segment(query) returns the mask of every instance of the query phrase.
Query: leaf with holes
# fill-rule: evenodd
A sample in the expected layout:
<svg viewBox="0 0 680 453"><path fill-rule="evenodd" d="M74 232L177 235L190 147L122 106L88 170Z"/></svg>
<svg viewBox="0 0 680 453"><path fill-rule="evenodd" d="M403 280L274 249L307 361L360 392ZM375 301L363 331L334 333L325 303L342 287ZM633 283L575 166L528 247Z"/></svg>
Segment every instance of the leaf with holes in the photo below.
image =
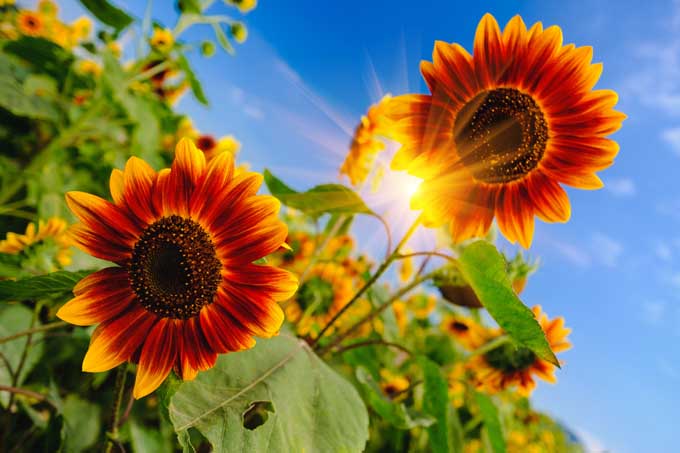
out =
<svg viewBox="0 0 680 453"><path fill-rule="evenodd" d="M312 352L306 344L288 336L279 336L272 339L259 341L256 347L250 350L220 356L214 368L198 375L195 381L182 383L170 399L169 415L179 439L185 448L190 448L188 430L193 427L209 440L216 452L242 452L341 451L349 452L362 451L368 438L368 416L365 406L353 386L341 377ZM257 412L257 420L252 416Z"/></svg>
<svg viewBox="0 0 680 453"><path fill-rule="evenodd" d="M559 367L559 363L552 350L540 325L534 316L533 312L522 303L514 291L507 273L507 266L504 258L492 244L484 241L477 241L464 248L459 258L459 268L465 279L470 285L481 302L495 320L516 343L530 349L541 358L554 364Z"/></svg>

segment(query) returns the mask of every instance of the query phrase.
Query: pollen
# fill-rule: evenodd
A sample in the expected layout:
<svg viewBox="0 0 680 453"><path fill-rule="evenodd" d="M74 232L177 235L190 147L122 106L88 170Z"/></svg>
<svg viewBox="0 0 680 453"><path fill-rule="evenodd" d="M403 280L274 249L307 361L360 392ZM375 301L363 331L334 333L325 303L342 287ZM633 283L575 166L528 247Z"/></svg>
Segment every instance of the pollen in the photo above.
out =
<svg viewBox="0 0 680 453"><path fill-rule="evenodd" d="M514 88L499 88L481 92L461 108L456 117L454 128L455 143L462 162L473 174L476 179L490 184L505 183L522 178L537 166L544 154L548 139L548 125L540 108L532 97Z"/></svg>
<svg viewBox="0 0 680 453"><path fill-rule="evenodd" d="M208 233L195 221L175 215L160 219L148 226L135 246L129 268L130 283L141 305L147 310L160 316L178 319L187 319L197 315L203 306L213 302L221 277L221 262L217 257L215 247Z"/></svg>

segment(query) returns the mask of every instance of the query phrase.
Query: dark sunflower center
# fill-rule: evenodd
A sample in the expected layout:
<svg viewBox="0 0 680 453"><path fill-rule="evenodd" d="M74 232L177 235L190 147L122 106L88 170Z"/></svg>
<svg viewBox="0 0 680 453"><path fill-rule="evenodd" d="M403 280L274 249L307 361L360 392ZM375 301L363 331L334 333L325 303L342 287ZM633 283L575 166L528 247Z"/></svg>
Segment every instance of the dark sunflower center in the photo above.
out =
<svg viewBox="0 0 680 453"><path fill-rule="evenodd" d="M465 104L456 117L454 128L455 143L462 162L473 174L477 179L489 183L503 183L519 179L535 168L542 157L548 140L548 126L542 111L532 97L513 88L499 88L482 92Z"/></svg>
<svg viewBox="0 0 680 453"><path fill-rule="evenodd" d="M221 263L217 257L215 248L207 232L196 222L173 214L173 216L163 217L146 228L134 248L129 269L129 277L131 285L139 301L145 309L160 316L181 319L186 319L197 315L203 306L212 302L221 279Z"/></svg>
<svg viewBox="0 0 680 453"><path fill-rule="evenodd" d="M297 294L297 301L303 311L310 309L310 314L314 315L328 312L334 300L334 291L331 283L317 276L310 279L301 286Z"/></svg>
<svg viewBox="0 0 680 453"><path fill-rule="evenodd" d="M215 139L211 136L207 135L203 135L198 138L196 145L199 149L205 151L209 151L213 149L216 145L216 143Z"/></svg>
<svg viewBox="0 0 680 453"><path fill-rule="evenodd" d="M459 321L453 321L450 325L451 330L462 333L467 332L469 329L468 325Z"/></svg>
<svg viewBox="0 0 680 453"><path fill-rule="evenodd" d="M389 383L384 386L383 390L385 394L389 397L392 397L396 395L400 390L396 385Z"/></svg>
<svg viewBox="0 0 680 453"><path fill-rule="evenodd" d="M494 368L500 370L505 373L510 373L524 370L534 363L536 359L536 354L529 349L522 347L516 348L513 344L506 343L486 353L484 357L489 365Z"/></svg>

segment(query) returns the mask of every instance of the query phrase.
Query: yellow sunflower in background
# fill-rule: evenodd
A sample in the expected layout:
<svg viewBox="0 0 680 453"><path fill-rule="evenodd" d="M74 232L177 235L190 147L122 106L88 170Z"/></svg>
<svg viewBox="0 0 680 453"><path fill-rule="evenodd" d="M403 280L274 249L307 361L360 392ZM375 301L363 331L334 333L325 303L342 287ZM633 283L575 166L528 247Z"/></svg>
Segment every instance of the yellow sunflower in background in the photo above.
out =
<svg viewBox="0 0 680 453"><path fill-rule="evenodd" d="M412 296L407 299L407 306L416 319L427 319L430 314L435 310L437 298L432 294L420 293Z"/></svg>
<svg viewBox="0 0 680 453"><path fill-rule="evenodd" d="M58 264L62 267L68 266L71 262L71 252L70 248L72 243L67 233L68 227L66 220L54 216L46 221L40 220L37 225L34 223L29 223L24 234L8 233L5 240L0 241L0 253L11 254L15 255L20 253L35 244L49 240L53 241L57 246L57 251L55 257Z"/></svg>
<svg viewBox="0 0 680 453"><path fill-rule="evenodd" d="M171 30L164 28L154 28L154 31L149 41L150 45L154 48L162 52L167 52L173 48L174 42L174 37Z"/></svg>
<svg viewBox="0 0 680 453"><path fill-rule="evenodd" d="M467 388L465 382L466 370L463 362L456 362L447 377L448 379L448 391L449 399L454 407L459 408L465 405L465 397Z"/></svg>
<svg viewBox="0 0 680 453"><path fill-rule="evenodd" d="M430 90L430 95L409 94L393 98L385 108L385 115L394 122L388 134L403 145L392 160L392 167L425 179L412 200L412 208L423 210L425 225L434 226L448 223L452 237L456 242L486 234L495 216L502 234L512 242L518 241L525 249L531 245L534 228L534 215L547 222L566 222L570 216L570 202L561 184L583 189L597 189L603 185L595 173L611 165L618 150L617 142L605 138L620 128L625 115L613 109L619 97L612 90L592 90L602 71L602 64L592 64L592 47L563 46L561 29L555 25L544 30L541 23L537 23L528 30L519 16L513 17L502 32L495 19L488 13L482 18L476 33L472 56L460 45L436 42L432 62L422 62L421 70Z"/></svg>
<svg viewBox="0 0 680 453"><path fill-rule="evenodd" d="M460 315L446 315L440 325L443 332L447 333L466 349L472 351L478 348L487 342L491 337L499 335L493 331L483 326L471 319Z"/></svg>
<svg viewBox="0 0 680 453"><path fill-rule="evenodd" d="M473 357L469 362L467 366L474 376L473 381L478 390L490 393L496 393L503 390L516 387L520 395L526 396L530 395L536 385L534 378L536 376L550 383L555 383L556 379L554 375L555 365L539 358L529 349L524 347L517 347L510 343L505 343L484 354ZM571 329L564 327L564 320L561 316L550 321L546 314L541 312L541 306L534 306L533 311L535 316L544 331L549 344L554 353L558 353L570 349L571 345L567 339Z"/></svg>
<svg viewBox="0 0 680 453"><path fill-rule="evenodd" d="M41 36L45 29L45 22L43 16L38 13L26 10L21 10L17 16L17 26L20 32L25 35L35 37Z"/></svg>
<svg viewBox="0 0 680 453"><path fill-rule="evenodd" d="M353 279L347 273L346 268L336 263L328 262L314 265L309 273L307 280L303 282L295 296L287 305L285 309L287 318L296 325L296 330L299 335L314 337L319 330L324 327L329 320L350 301L354 293Z"/></svg>
<svg viewBox="0 0 680 453"><path fill-rule="evenodd" d="M361 118L361 121L355 130L350 149L340 169L340 173L348 176L352 185L357 186L364 182L370 172L376 157L377 153L385 149L385 144L376 137L383 133L389 123L384 113L385 106L390 97L388 94L380 101L369 108L367 114Z"/></svg>
<svg viewBox="0 0 680 453"><path fill-rule="evenodd" d="M69 206L82 223L72 226L71 233L77 245L87 253L117 265L93 273L79 282L74 289L75 297L59 309L57 316L70 323L85 326L98 324L83 362L83 371L98 372L109 370L126 361L138 363L133 395L140 398L154 391L174 368L182 379L191 380L201 371L213 367L218 354L252 348L255 342L254 336L269 337L277 334L285 316L277 302L291 297L297 288L297 280L290 272L271 266L253 263L278 249L287 237L287 226L278 219L280 204L274 197L256 194L264 178L258 173L245 173L235 177L233 159L229 153L222 153L207 164L204 155L187 138L178 143L172 167L157 172L136 156L129 159L124 171L114 170L111 175L110 186L113 203L83 192L69 192L66 197Z"/></svg>
<svg viewBox="0 0 680 453"><path fill-rule="evenodd" d="M205 153L207 161L209 160L219 153L224 152L228 152L234 155L236 155L240 148L240 144L234 137L230 135L222 137L219 139L215 139L214 136L207 134L201 134L196 141L196 146Z"/></svg>
<svg viewBox="0 0 680 453"><path fill-rule="evenodd" d="M380 375L381 379L380 383L380 387L383 393L389 398L399 400L399 396L404 396L404 392L409 388L410 384L409 380L405 376L394 373L387 369L380 369Z"/></svg>

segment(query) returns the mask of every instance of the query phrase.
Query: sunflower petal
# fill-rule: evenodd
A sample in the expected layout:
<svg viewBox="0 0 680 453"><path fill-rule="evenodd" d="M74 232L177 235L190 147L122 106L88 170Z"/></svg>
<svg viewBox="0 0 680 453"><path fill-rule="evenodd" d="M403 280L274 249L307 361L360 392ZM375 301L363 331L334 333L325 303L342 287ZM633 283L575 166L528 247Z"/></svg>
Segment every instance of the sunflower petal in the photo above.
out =
<svg viewBox="0 0 680 453"><path fill-rule="evenodd" d="M180 330L178 326L179 321L167 317L159 320L149 333L144 343L139 361L133 393L135 399L141 398L151 393L159 387L171 371L177 359L178 345Z"/></svg>

